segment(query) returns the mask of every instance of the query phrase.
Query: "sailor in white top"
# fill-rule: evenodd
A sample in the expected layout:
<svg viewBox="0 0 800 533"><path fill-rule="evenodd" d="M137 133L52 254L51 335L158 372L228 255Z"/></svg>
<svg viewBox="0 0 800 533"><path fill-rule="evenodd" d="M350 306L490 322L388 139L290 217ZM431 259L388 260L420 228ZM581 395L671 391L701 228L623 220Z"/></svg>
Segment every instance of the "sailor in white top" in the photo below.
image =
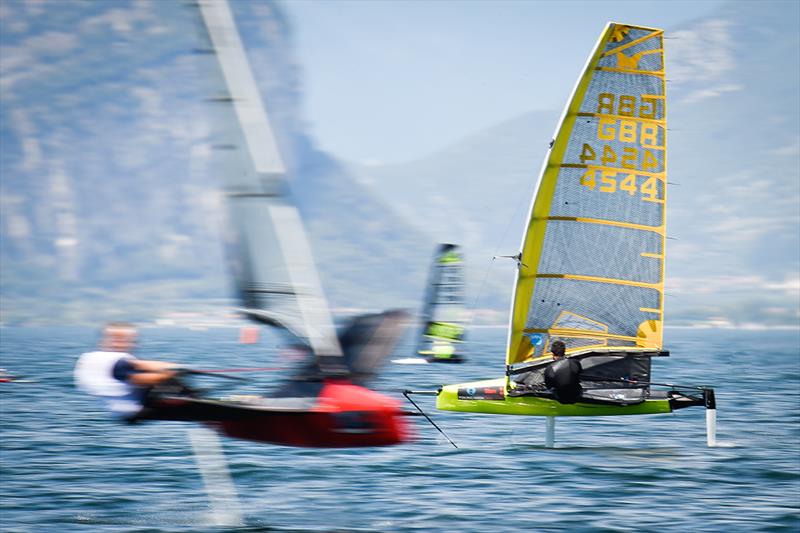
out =
<svg viewBox="0 0 800 533"><path fill-rule="evenodd" d="M84 353L77 362L74 373L77 386L92 395L103 399L111 412L117 416L129 420L135 417L143 408L145 397L149 388L173 378L176 373L174 364L165 362L139 360L130 354L136 342L137 332L135 326L125 323L111 323L104 328L100 345L100 350Z"/></svg>

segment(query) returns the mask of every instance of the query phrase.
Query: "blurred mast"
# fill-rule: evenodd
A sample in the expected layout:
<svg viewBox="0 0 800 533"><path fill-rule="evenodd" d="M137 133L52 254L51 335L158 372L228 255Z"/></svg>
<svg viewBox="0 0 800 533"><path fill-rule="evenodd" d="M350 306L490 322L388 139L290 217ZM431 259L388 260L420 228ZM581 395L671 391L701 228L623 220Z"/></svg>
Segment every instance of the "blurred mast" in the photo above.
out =
<svg viewBox="0 0 800 533"><path fill-rule="evenodd" d="M235 170L225 169L223 183L229 218L229 256L244 314L253 320L285 329L307 342L319 359L323 371L336 371L341 365L342 353L332 318L314 263L310 246L297 207L290 201L286 170L238 32L233 15L226 0L199 0L198 5L220 67L229 97L215 100L231 109L234 123L230 130L237 140L225 150Z"/></svg>

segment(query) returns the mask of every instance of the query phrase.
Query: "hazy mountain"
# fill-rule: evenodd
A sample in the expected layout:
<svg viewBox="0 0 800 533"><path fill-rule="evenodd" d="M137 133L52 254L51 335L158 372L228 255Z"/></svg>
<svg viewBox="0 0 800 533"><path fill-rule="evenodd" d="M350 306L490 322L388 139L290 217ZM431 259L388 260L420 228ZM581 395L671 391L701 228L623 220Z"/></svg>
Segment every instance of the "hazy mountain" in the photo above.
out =
<svg viewBox="0 0 800 533"><path fill-rule="evenodd" d="M48 3L3 2L0 8L0 271L2 322L86 322L114 318L152 320L167 311L217 312L231 302L220 242L218 181L212 170L213 123L208 112L210 56L196 9L185 3L70 2ZM669 228L667 320L671 324L740 324L797 325L800 290L799 104L797 2L733 2L710 17L667 31L669 94ZM466 137L451 147L407 164L386 167L346 165L315 148L300 111L303 94L302 73L292 54L292 30L281 10L271 3L231 3L291 175L291 186L307 225L324 286L334 306L357 308L418 305L434 242L451 241L466 246L469 306L495 309L498 321L506 315L513 277L513 262L491 256L516 253L536 179L560 111L532 112Z"/></svg>
<svg viewBox="0 0 800 533"><path fill-rule="evenodd" d="M219 184L213 173L213 116L210 111L215 64L196 8L184 3L64 2L45 6L11 1L2 5L0 92L0 199L2 321L6 323L94 322L109 318L151 320L168 311L208 313L225 309L230 291L222 257ZM301 80L291 50L290 29L280 9L270 3L233 3L249 54L287 160L295 196L309 228L321 276L334 306L368 308L414 304L421 293L432 242L415 232L359 184L332 158L316 150L305 134L300 116Z"/></svg>
<svg viewBox="0 0 800 533"><path fill-rule="evenodd" d="M466 137L455 145L416 161L400 165L359 167L358 173L362 182L369 184L384 201L391 202L406 219L414 221L436 241L463 244L466 258L467 288L469 305L477 298L479 306L505 310L508 305L514 277L513 261L506 259L491 260L494 255L510 255L518 252L525 222L542 159L546 151L558 117L555 112L536 112L510 120L484 131Z"/></svg>
<svg viewBox="0 0 800 533"><path fill-rule="evenodd" d="M669 80L669 188L667 312L669 324L758 324L798 326L800 289L800 166L798 55L798 4L789 2L733 3L725 5L710 17L667 32L667 76ZM557 121L557 113L534 112L468 137L453 147L404 165L359 168L360 179L439 240L451 239L465 244L472 287L481 286L491 255L516 253L536 179ZM493 306L508 300L514 273L495 266L480 301Z"/></svg>
<svg viewBox="0 0 800 533"><path fill-rule="evenodd" d="M799 324L800 320L800 137L797 120L800 115L800 85L797 66L800 62L800 4L793 2L733 2L722 7L716 16L672 32L670 75L673 80L670 93L670 180L678 184L670 189L670 233L676 240L670 242L669 281L671 297L668 301L671 316L688 320L728 321L740 324Z"/></svg>
<svg viewBox="0 0 800 533"><path fill-rule="evenodd" d="M434 243L395 212L393 203L376 197L370 189L357 181L350 169L315 147L307 132L302 113L302 74L294 59L291 43L292 30L282 10L277 6L265 3L232 3L257 82L260 87L289 172L291 190L306 224L325 290L333 306L360 309L375 309L389 307L415 307L423 292L427 265Z"/></svg>

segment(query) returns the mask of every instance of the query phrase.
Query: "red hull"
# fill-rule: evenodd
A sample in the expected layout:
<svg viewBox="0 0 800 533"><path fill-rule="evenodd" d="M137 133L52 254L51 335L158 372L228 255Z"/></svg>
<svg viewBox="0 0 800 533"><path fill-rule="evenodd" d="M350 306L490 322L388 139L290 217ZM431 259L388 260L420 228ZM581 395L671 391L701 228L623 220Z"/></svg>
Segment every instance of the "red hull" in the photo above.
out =
<svg viewBox="0 0 800 533"><path fill-rule="evenodd" d="M222 420L214 425L229 437L276 444L303 447L358 447L392 445L408 441L410 436L406 421L397 401L383 395L345 381L327 381L313 408L302 412L262 412L251 418L232 420Z"/></svg>

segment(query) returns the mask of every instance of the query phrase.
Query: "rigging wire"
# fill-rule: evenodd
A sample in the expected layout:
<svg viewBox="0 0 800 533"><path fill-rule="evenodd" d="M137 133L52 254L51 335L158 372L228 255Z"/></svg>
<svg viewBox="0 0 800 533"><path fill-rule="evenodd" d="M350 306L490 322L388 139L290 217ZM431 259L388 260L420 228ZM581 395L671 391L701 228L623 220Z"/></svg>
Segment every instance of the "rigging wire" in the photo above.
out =
<svg viewBox="0 0 800 533"><path fill-rule="evenodd" d="M484 277L471 309L469 319L465 325L465 330L469 330L475 318L478 303L484 289L494 262L498 255L499 250L504 242L512 223L516 218L524 199L531 198L530 190L537 185L535 180L532 185L530 182L524 190L530 194L519 195L515 208L506 225L500 240L498 242L491 260L485 271Z"/></svg>
<svg viewBox="0 0 800 533"><path fill-rule="evenodd" d="M192 372L206 374L223 374L241 372L271 372L285 370L284 368L278 367L243 367L241 368L213 369L188 369Z"/></svg>
<svg viewBox="0 0 800 533"><path fill-rule="evenodd" d="M411 403L446 439L452 444L454 448L459 448L440 427L417 405L409 395L418 391L404 390L403 394Z"/></svg>

